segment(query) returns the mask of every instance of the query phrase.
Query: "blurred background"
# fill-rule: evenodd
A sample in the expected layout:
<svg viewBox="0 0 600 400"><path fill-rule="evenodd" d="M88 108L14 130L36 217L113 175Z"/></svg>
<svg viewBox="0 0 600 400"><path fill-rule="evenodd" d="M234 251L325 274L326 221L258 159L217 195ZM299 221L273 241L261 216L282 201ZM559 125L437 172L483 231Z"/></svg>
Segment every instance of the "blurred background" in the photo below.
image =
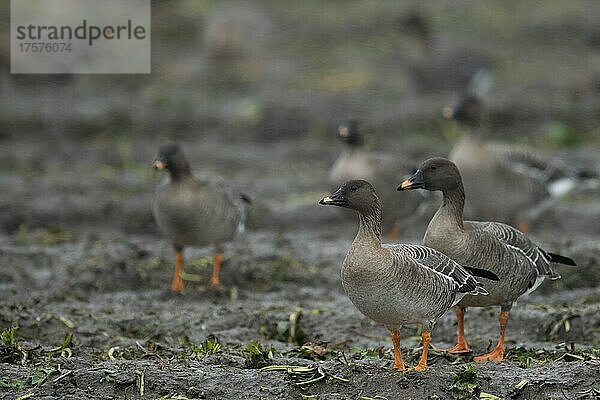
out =
<svg viewBox="0 0 600 400"><path fill-rule="evenodd" d="M389 346L386 330L361 317L342 291L338 271L356 229L355 216L316 203L337 186L329 178L330 168L346 147L339 137L338 124L350 118L359 119L367 150L387 155L406 166L385 183L388 193L413 203L415 192L399 194L394 188L425 158L448 155L466 127L442 116L442 109L473 90L473 75L482 75L486 138L503 144L525 146L546 159L584 170L591 176L600 172L600 3L596 0L527 2L512 0L469 1L263 0L250 1L152 0L152 73L148 75L11 75L9 69L9 1L0 2L0 218L0 316L0 330L18 324L18 335L32 347L54 348L67 331L73 333L74 358L84 370L101 364L113 368L129 350L136 370L146 370L134 361L148 356L138 341L151 350L164 349L166 360L213 335L224 344L224 354L198 364L206 371L212 362L217 378L228 364L237 378L215 381L214 398L223 398L223 387L238 391L239 376L247 377L246 387L257 388L257 376L248 372L238 351L254 340L267 343L288 354L309 338L333 342L345 351ZM598 293L600 254L600 188L594 185L550 201L531 223L531 237L549 250L574 258L580 268L557 267L564 279L546 283L512 310L509 345L553 352L568 343L599 348L600 332ZM195 277L185 296L166 295L173 265L173 246L161 237L151 215L152 195L165 175L151 169L158 146L169 141L180 141L195 172L219 175L253 198L245 237L226 248L227 261L221 277L229 295L216 300L205 288L211 268L210 249L188 248L186 271ZM536 383L555 365L527 374L512 352L507 365L483 367L495 394L508 397L509 381L525 377ZM494 311L478 309L470 312L472 342L481 350L498 333ZM591 388L597 380L597 368L582 359L556 371L556 382L567 379L571 388L585 376ZM357 398L369 381L375 394L382 388L399 388L397 376L390 372L382 385L379 375L353 369L351 374L366 374L348 398ZM429 216L400 225L399 241L420 242ZM291 339L277 332L299 310L304 310L302 325L307 339ZM455 319L447 314L435 331L441 347L452 344ZM432 368L446 386L460 367L440 358L447 368ZM114 384L90 372L90 379L78 387L104 385L111 394ZM164 372L162 360L148 374L156 383L175 375ZM173 394L199 384L195 376L174 384ZM31 373L17 364L4 367L20 379ZM418 347L419 339L408 334L406 348ZM278 387L297 392L282 376ZM514 196L515 191L497 194L499 202ZM119 346L118 361L105 355ZM66 379L54 384L61 395ZM260 388L276 386L265 377ZM80 356L93 352L92 365ZM378 362L389 367L391 354ZM421 390L437 391L429 382Z"/></svg>
<svg viewBox="0 0 600 400"><path fill-rule="evenodd" d="M335 215L315 208L305 209L331 188L325 175L344 145L336 139L336 125L345 118L356 118L369 136L368 147L419 160L435 155L447 155L457 138L460 127L442 118L441 109L462 95L477 68L485 67L493 78L485 97L491 139L534 146L539 152L598 171L600 132L600 4L595 1L546 1L543 6L515 1L411 1L381 1L375 5L367 1L243 1L153 1L152 6L152 75L9 75L9 4L4 1L0 13L2 19L0 137L0 229L8 235L22 229L80 230L118 230L130 233L156 233L148 207L153 188L162 178L149 167L159 143L174 140L183 143L195 170L223 175L258 199L249 226L289 228L285 220L301 209L298 223L309 224Z"/></svg>

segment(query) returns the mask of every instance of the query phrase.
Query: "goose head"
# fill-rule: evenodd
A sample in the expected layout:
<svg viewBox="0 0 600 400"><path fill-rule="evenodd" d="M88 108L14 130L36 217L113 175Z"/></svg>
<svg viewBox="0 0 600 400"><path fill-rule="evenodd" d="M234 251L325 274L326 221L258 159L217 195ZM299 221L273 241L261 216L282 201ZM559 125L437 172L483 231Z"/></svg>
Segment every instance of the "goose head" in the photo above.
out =
<svg viewBox="0 0 600 400"><path fill-rule="evenodd" d="M346 182L336 191L330 195L325 197L319 201L319 204L324 205L332 205L355 210L361 213L367 213L379 206L379 200L373 186L368 182L364 180L352 180Z"/></svg>
<svg viewBox="0 0 600 400"><path fill-rule="evenodd" d="M465 94L457 101L454 104L444 107L442 113L444 118L456 121L456 122L470 126L479 126L481 122L482 107L483 107L481 99L476 94Z"/></svg>
<svg viewBox="0 0 600 400"><path fill-rule="evenodd" d="M188 172L190 169L188 162L179 144L174 143L170 143L160 147L153 163L153 167L158 170L166 170L173 174L178 174Z"/></svg>
<svg viewBox="0 0 600 400"><path fill-rule="evenodd" d="M346 144L352 147L356 146L357 147L364 145L364 137L359 129L359 121L355 119L349 119L339 124L337 134L340 140L341 140Z"/></svg>
<svg viewBox="0 0 600 400"><path fill-rule="evenodd" d="M431 191L450 191L462 185L462 180L457 166L451 161L445 158L438 157L431 158L423 162L414 174L409 177L401 183L397 190L402 191L416 189L425 189Z"/></svg>

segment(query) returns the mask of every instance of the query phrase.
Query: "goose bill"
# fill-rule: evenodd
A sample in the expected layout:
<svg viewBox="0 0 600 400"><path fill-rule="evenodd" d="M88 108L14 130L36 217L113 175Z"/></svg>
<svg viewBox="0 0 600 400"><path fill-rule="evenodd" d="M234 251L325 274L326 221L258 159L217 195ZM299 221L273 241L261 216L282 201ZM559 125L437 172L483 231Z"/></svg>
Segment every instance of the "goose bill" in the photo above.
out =
<svg viewBox="0 0 600 400"><path fill-rule="evenodd" d="M164 170L166 166L165 163L159 160L155 160L153 164L154 169L159 170Z"/></svg>
<svg viewBox="0 0 600 400"><path fill-rule="evenodd" d="M417 170L415 173L405 180L398 186L397 190L400 191L424 188L423 174L421 170Z"/></svg>
<svg viewBox="0 0 600 400"><path fill-rule="evenodd" d="M443 117L446 119L451 119L454 117L455 113L454 109L452 107L448 106L447 106L443 108L442 113Z"/></svg>
<svg viewBox="0 0 600 400"><path fill-rule="evenodd" d="M339 190L334 193L321 199L318 204L325 205L329 205L344 206L346 203L345 199L340 190Z"/></svg>

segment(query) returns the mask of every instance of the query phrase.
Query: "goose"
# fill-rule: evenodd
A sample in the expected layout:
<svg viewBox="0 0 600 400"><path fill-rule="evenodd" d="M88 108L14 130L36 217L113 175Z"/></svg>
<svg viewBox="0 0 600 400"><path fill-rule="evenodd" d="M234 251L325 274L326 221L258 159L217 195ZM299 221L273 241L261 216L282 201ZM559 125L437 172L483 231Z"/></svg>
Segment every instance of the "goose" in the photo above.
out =
<svg viewBox="0 0 600 400"><path fill-rule="evenodd" d="M250 200L246 195L238 193L223 182L220 178L212 177L201 178L193 176L190 166L180 146L174 142L160 147L153 164L155 169L169 171L169 180L157 188L152 206L153 214L160 231L172 242L175 252L175 267L171 287L172 291L180 293L184 291L184 282L181 276L183 270L185 246L214 246L213 269L209 287L216 290L220 283L219 274L224 258L221 243L231 239L238 233L242 232L244 228L245 209Z"/></svg>
<svg viewBox="0 0 600 400"><path fill-rule="evenodd" d="M495 222L463 221L465 194L459 169L451 160L437 157L424 161L416 172L399 186L398 190L424 189L431 191L441 191L443 195L443 202L429 224L423 240L423 245L436 249L464 266L476 265L480 268L491 271L499 277L499 281L483 280L488 294L484 297L467 295L456 304L455 310L458 321L458 344L448 351L452 353L459 353L471 351L464 334L463 321L465 308L472 307L501 306L499 318L500 328L500 336L497 344L491 352L474 358L475 362L492 361L502 361L505 351L505 338L506 326L513 302L522 295L536 289L546 277L557 279L561 277L551 267L552 262L576 266L575 262L570 258L545 251L516 229L506 224Z"/></svg>
<svg viewBox="0 0 600 400"><path fill-rule="evenodd" d="M469 216L489 220L496 220L515 225L526 234L529 230L529 223L550 204L551 199L563 196L577 187L584 187L583 182L597 182L594 172L577 169L557 160L547 159L528 149L486 140L485 130L483 126L483 101L479 95L471 91L462 95L456 103L443 109L444 118L455 120L461 127L464 132L447 157L460 168L467 196L466 211ZM511 196L501 197L503 193L511 193Z"/></svg>
<svg viewBox="0 0 600 400"><path fill-rule="evenodd" d="M451 38L436 36L426 15L418 10L412 10L398 19L398 28L400 33L409 36L414 43L414 59L408 63L409 73L416 88L422 93L427 93L454 90L464 90L469 84L473 76L483 69L489 69L492 64L492 60L485 52L464 40L456 41Z"/></svg>
<svg viewBox="0 0 600 400"><path fill-rule="evenodd" d="M405 201L400 201L393 191L384 191L390 181L399 179L398 171L409 170L414 170L417 164L391 154L371 151L367 148L365 135L360 130L360 121L356 119L347 119L338 125L337 136L344 143L345 147L332 166L329 171L329 180L331 185L336 188L344 182L351 180L362 179L369 181L383 194L383 203L386 207L383 225L387 231L389 228L390 239L394 241L398 239L400 230L399 223L405 224L414 227L420 223L424 230L426 217L430 217L434 211L427 197L416 193L412 198Z"/></svg>
<svg viewBox="0 0 600 400"><path fill-rule="evenodd" d="M422 337L423 351L419 362L415 369L421 371L426 369L428 347L436 320L442 316L448 308L462 299L465 294L478 295L488 294L483 286L463 267L436 250L424 246L408 244L381 244L381 205L374 187L366 180L352 180L345 183L334 193L320 200L319 204L343 207L357 211L359 216L359 225L358 232L343 262L341 272L342 285L351 301L359 311L367 317L386 326L392 337L394 353L394 369L405 370L400 348L400 330L403 325L423 323ZM473 269L477 273L493 278L493 274Z"/></svg>
<svg viewBox="0 0 600 400"><path fill-rule="evenodd" d="M359 121L355 119L348 119L340 123L337 130L337 137L344 143L345 147L332 166L329 171L329 179L332 184L338 185L346 181L353 179L373 179L376 171L375 164L382 157L377 157L372 153L367 150L365 143L365 137L359 129Z"/></svg>

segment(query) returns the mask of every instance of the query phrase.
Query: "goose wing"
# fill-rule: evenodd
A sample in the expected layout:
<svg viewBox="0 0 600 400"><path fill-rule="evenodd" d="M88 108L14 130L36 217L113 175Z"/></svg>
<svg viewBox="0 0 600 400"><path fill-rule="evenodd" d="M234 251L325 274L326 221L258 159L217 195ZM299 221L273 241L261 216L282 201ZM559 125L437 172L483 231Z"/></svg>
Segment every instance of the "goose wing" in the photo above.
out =
<svg viewBox="0 0 600 400"><path fill-rule="evenodd" d="M562 179L580 180L591 179L598 179L598 174L594 171L568 164L559 159L553 158L547 158L526 148L516 147L498 143L487 144L500 158L520 171L547 184L553 183Z"/></svg>
<svg viewBox="0 0 600 400"><path fill-rule="evenodd" d="M546 182L558 178L555 174L565 172L556 170L549 162L538 155L524 149L504 144L494 143L487 144L491 150L494 151L500 161L504 163L506 167L513 169L541 182Z"/></svg>
<svg viewBox="0 0 600 400"><path fill-rule="evenodd" d="M539 275L549 276L553 279L557 279L561 276L552 269L550 263L558 260L555 258L561 257L569 261L574 264L572 260L566 257L555 255L547 252L538 246L520 231L506 224L495 222L470 222L477 229L487 232L495 237L514 251L520 253L528 259L535 267Z"/></svg>
<svg viewBox="0 0 600 400"><path fill-rule="evenodd" d="M246 206L251 204L252 200L250 196L238 190L230 185L222 178L218 176L208 175L199 175L194 178L195 183L198 190L206 188L211 192L221 197L223 201L234 204L238 209L242 209Z"/></svg>
<svg viewBox="0 0 600 400"><path fill-rule="evenodd" d="M459 264L454 261L440 252L428 247L420 245L403 244L390 246L390 250L400 251L410 257L422 267L435 271L435 272L453 280L456 288L457 292L461 293L478 294L487 294L487 292L474 276Z"/></svg>

